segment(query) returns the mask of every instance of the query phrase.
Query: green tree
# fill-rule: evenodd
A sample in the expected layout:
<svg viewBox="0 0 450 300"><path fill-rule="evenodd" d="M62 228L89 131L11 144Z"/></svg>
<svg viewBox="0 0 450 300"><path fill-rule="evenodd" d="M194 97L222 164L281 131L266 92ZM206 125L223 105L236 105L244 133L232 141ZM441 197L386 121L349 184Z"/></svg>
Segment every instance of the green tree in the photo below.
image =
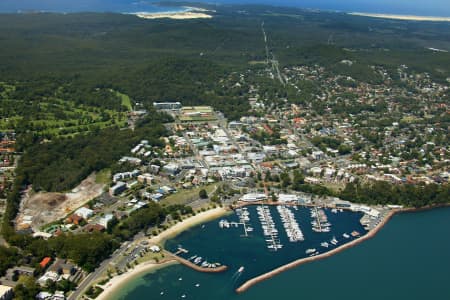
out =
<svg viewBox="0 0 450 300"><path fill-rule="evenodd" d="M202 199L207 199L208 197L207 191L205 189L201 189L199 192L199 197Z"/></svg>

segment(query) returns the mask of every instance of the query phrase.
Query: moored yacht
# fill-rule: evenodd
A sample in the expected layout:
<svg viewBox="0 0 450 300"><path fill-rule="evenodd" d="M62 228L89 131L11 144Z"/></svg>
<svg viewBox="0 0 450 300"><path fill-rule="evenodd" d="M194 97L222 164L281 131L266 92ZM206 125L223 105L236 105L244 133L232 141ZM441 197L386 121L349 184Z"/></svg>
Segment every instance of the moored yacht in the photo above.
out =
<svg viewBox="0 0 450 300"><path fill-rule="evenodd" d="M328 242L322 242L321 245L323 247L328 248L329 246Z"/></svg>
<svg viewBox="0 0 450 300"><path fill-rule="evenodd" d="M316 249L315 248L312 248L308 249L304 252L307 254L311 254L316 252Z"/></svg>
<svg viewBox="0 0 450 300"><path fill-rule="evenodd" d="M331 241L330 241L333 245L337 245L338 241L334 235Z"/></svg>

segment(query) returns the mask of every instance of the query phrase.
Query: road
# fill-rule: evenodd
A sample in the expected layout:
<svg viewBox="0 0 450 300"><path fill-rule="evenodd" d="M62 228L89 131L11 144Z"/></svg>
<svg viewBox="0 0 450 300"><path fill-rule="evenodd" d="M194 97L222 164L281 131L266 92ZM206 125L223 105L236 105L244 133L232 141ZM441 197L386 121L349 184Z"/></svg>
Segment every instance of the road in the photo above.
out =
<svg viewBox="0 0 450 300"><path fill-rule="evenodd" d="M285 85L285 82L283 78L279 69L279 63L274 54L273 51L269 51L268 43L268 39L264 26L264 20L261 24L261 28L263 35L265 46L266 59L266 63L268 66L270 62L271 63L272 69L276 75L278 79L282 85Z"/></svg>
<svg viewBox="0 0 450 300"><path fill-rule="evenodd" d="M98 279L100 275L106 271L109 266L110 262L115 260L118 257L123 254L126 250L128 243L124 243L121 247L116 250L111 257L103 261L97 269L93 272L88 275L78 287L67 299L70 300L74 300L79 299L80 296L82 296L89 286L90 287L94 282L94 281Z"/></svg>
<svg viewBox="0 0 450 300"><path fill-rule="evenodd" d="M269 52L268 48L267 37L264 27L264 20L261 24L261 27L264 39L265 46L266 60L266 64L269 64Z"/></svg>

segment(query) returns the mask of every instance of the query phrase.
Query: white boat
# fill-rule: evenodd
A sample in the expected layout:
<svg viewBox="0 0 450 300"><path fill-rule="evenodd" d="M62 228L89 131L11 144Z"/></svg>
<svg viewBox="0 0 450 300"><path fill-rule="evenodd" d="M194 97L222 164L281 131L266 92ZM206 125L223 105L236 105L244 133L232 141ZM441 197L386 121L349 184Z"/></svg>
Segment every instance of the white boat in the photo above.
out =
<svg viewBox="0 0 450 300"><path fill-rule="evenodd" d="M198 255L193 255L195 256L191 256L190 258L188 258L189 261L194 260L197 256Z"/></svg>
<svg viewBox="0 0 450 300"><path fill-rule="evenodd" d="M347 239L350 238L350 235L346 233L345 234L344 232L343 237Z"/></svg>
<svg viewBox="0 0 450 300"><path fill-rule="evenodd" d="M328 242L322 242L321 245L323 247L328 248L329 246Z"/></svg>
<svg viewBox="0 0 450 300"><path fill-rule="evenodd" d="M164 295L164 292L162 291L161 290L160 295Z"/></svg>
<svg viewBox="0 0 450 300"><path fill-rule="evenodd" d="M244 267L242 266L238 269L238 273L242 273L244 271Z"/></svg>
<svg viewBox="0 0 450 300"><path fill-rule="evenodd" d="M196 285L195 283L195 287L199 287L200 285L198 282Z"/></svg>
<svg viewBox="0 0 450 300"><path fill-rule="evenodd" d="M197 257L194 261L195 264L199 264L202 260L202 257Z"/></svg>
<svg viewBox="0 0 450 300"><path fill-rule="evenodd" d="M338 241L334 236L333 238L330 242L334 245L337 245Z"/></svg>
<svg viewBox="0 0 450 300"><path fill-rule="evenodd" d="M317 251L309 255L310 257L318 255L320 253Z"/></svg>
<svg viewBox="0 0 450 300"><path fill-rule="evenodd" d="M182 277L181 277L177 280L182 281Z"/></svg>
<svg viewBox="0 0 450 300"><path fill-rule="evenodd" d="M315 248L312 248L308 249L304 252L307 254L311 254L316 252L316 249Z"/></svg>

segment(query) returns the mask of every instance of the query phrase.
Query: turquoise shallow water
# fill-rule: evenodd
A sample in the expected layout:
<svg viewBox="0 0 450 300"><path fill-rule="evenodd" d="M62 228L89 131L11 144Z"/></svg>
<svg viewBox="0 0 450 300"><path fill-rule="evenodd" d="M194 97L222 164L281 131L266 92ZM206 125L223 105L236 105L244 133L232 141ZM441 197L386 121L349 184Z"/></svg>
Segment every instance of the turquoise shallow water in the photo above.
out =
<svg viewBox="0 0 450 300"><path fill-rule="evenodd" d="M144 276L131 282L116 295L115 299L183 299L182 294L187 299L256 299L260 300L271 299L380 299L450 299L450 207L424 212L397 215L372 239L332 257L297 267L256 285L246 292L239 295L234 292L237 281L233 277L234 271L228 271L222 274L210 274L200 273L179 265L172 266ZM196 230L205 230L210 224L206 224L205 228L195 228L184 235L179 236L174 243L191 239ZM260 261L258 265L269 265L274 262ZM212 237L209 243L221 246ZM253 272L250 267L246 267L244 272ZM351 220L347 225L353 227ZM162 290L165 295L159 295ZM261 248L258 252L265 252ZM199 287L194 286L199 283Z"/></svg>

